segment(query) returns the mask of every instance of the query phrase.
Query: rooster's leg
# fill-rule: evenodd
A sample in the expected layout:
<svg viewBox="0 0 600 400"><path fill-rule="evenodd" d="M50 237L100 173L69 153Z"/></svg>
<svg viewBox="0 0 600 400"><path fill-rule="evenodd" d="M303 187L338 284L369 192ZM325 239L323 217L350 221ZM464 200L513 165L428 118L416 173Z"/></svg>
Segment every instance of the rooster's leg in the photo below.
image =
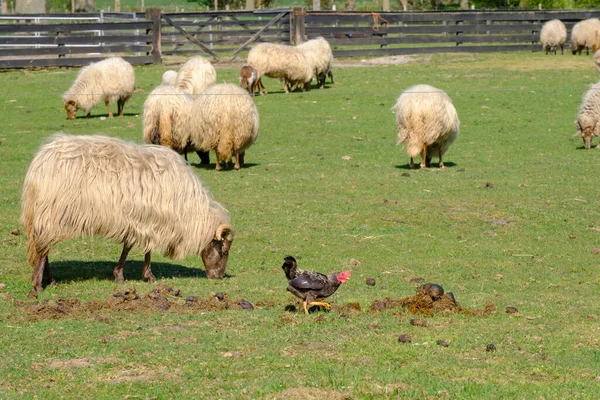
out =
<svg viewBox="0 0 600 400"><path fill-rule="evenodd" d="M305 301L303 301L303 307L306 315L307 314L308 314L307 302Z"/></svg>
<svg viewBox="0 0 600 400"><path fill-rule="evenodd" d="M307 303L312 306L314 305L315 306L323 307L327 309L330 309L331 307L329 303L323 302L314 301L312 302Z"/></svg>

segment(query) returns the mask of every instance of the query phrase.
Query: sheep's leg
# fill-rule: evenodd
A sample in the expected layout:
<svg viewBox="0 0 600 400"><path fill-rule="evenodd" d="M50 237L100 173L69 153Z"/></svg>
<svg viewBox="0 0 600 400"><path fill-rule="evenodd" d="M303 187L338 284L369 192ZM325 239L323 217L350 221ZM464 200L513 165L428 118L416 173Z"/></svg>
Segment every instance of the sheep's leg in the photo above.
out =
<svg viewBox="0 0 600 400"><path fill-rule="evenodd" d="M32 284L33 288L27 296L31 298L36 298L41 291L43 290L42 285L45 270L48 264L48 257L47 253L40 257L39 257L37 262L33 270L32 277Z"/></svg>
<svg viewBox="0 0 600 400"><path fill-rule="evenodd" d="M152 274L151 269L151 252L147 252L145 255L144 262L143 271L142 276L143 274L143 280L153 284L156 280L155 276Z"/></svg>
<svg viewBox="0 0 600 400"><path fill-rule="evenodd" d="M236 170L240 170L241 166L240 160L239 149L235 147L234 152L236 160L234 167Z"/></svg>
<svg viewBox="0 0 600 400"><path fill-rule="evenodd" d="M108 116L109 118L113 118L113 115L111 110L110 105L108 100L105 100L105 104L108 111Z"/></svg>
<svg viewBox="0 0 600 400"><path fill-rule="evenodd" d="M439 154L439 168L444 169L445 167L442 160L442 150L440 145Z"/></svg>
<svg viewBox="0 0 600 400"><path fill-rule="evenodd" d="M414 169L414 160L412 156L410 159L409 165L410 169Z"/></svg>
<svg viewBox="0 0 600 400"><path fill-rule="evenodd" d="M422 168L426 168L427 166L426 158L427 156L427 144L425 144L423 145L422 154L422 158L420 166Z"/></svg>
<svg viewBox="0 0 600 400"><path fill-rule="evenodd" d="M210 164L210 152L208 151L197 151L197 153L201 161L201 164L206 165Z"/></svg>
<svg viewBox="0 0 600 400"><path fill-rule="evenodd" d="M120 117L124 116L124 107L125 99L119 98L117 102L118 106L118 114Z"/></svg>
<svg viewBox="0 0 600 400"><path fill-rule="evenodd" d="M220 153L216 152L216 170L219 171L221 170L220 159L219 154Z"/></svg>
<svg viewBox="0 0 600 400"><path fill-rule="evenodd" d="M267 92L266 88L265 87L262 82L262 78L259 78L257 81L257 85L259 89L259 94L262 95L266 94Z"/></svg>
<svg viewBox="0 0 600 400"><path fill-rule="evenodd" d="M56 280L52 277L49 264L48 258L46 255L45 260L43 274L42 283L52 286L54 286L57 284Z"/></svg>
<svg viewBox="0 0 600 400"><path fill-rule="evenodd" d="M289 93L288 87L288 83L287 79L285 80L284 81L284 93Z"/></svg>
<svg viewBox="0 0 600 400"><path fill-rule="evenodd" d="M127 256L132 247L127 245L128 244L124 244L122 252L119 260L117 266L113 269L113 274L115 278L115 283L123 283L124 281L123 270Z"/></svg>

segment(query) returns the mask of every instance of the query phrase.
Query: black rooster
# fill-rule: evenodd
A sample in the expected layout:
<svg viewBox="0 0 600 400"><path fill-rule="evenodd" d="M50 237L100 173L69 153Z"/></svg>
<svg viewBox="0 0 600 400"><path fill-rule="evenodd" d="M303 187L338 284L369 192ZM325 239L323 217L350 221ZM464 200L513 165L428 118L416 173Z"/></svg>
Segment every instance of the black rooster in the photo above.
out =
<svg viewBox="0 0 600 400"><path fill-rule="evenodd" d="M299 298L303 300L303 307L306 314L308 314L308 309L307 305L312 305L330 308L329 303L314 300L328 297L335 293L339 286L350 278L351 272L347 270L342 272L333 272L328 276L318 272L303 270L297 268L296 260L291 256L287 256L282 267L288 280L288 285L287 290Z"/></svg>

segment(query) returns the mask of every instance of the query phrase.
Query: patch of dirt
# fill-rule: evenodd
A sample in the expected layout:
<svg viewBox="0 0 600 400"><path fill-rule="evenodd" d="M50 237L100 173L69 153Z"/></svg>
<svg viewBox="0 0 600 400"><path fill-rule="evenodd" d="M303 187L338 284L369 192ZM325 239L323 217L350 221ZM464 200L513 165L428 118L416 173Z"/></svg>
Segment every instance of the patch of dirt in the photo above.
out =
<svg viewBox="0 0 600 400"><path fill-rule="evenodd" d="M93 300L87 303L82 303L76 298L60 298L56 300L48 300L27 302L21 301L15 301L15 305L23 307L28 320L33 321L74 317L85 313L96 315L104 311L154 312L159 311L184 312L235 310L243 310L244 299L229 300L225 293L219 298L213 295L208 298L201 298L196 296L182 297L181 291L162 285L158 285L151 291L142 297L135 288L129 288L111 295L104 300ZM272 302L260 301L256 304L272 306Z"/></svg>
<svg viewBox="0 0 600 400"><path fill-rule="evenodd" d="M404 309L410 314L427 315L431 316L438 312L447 312L460 313L475 316L486 316L496 312L496 305L492 303L487 303L483 310L471 310L461 306L455 299L451 293L446 293L439 297L435 298L420 287L416 289L416 295L400 299L392 299L388 297L382 300L375 300L371 305L371 311L376 312L387 309Z"/></svg>
<svg viewBox="0 0 600 400"><path fill-rule="evenodd" d="M86 368L93 367L93 364L88 360L84 358L77 358L69 360L52 360L48 366L51 369L69 369Z"/></svg>
<svg viewBox="0 0 600 400"><path fill-rule="evenodd" d="M318 388L301 387L295 388L287 389L274 396L268 398L274 400L350 400L353 396L335 391L326 391Z"/></svg>
<svg viewBox="0 0 600 400"><path fill-rule="evenodd" d="M334 67L359 67L368 66L391 65L401 65L415 62L428 63L431 61L431 56L397 55L395 56L390 56L357 60L355 59L346 59L342 60L336 59L334 63Z"/></svg>

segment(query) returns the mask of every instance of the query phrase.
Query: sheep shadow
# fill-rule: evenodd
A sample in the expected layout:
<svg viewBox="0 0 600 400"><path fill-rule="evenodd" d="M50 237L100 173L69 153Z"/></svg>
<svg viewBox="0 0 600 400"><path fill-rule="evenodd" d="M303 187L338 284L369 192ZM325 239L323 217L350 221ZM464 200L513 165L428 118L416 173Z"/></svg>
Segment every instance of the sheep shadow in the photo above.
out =
<svg viewBox="0 0 600 400"><path fill-rule="evenodd" d="M52 276L57 282L66 281L107 280L114 281L113 269L116 267L116 262L102 261L57 261L53 262L50 258L50 269ZM192 268L177 264L163 263L157 263L153 262L151 265L152 271L158 281L163 278L182 278L193 277L206 278L206 274L202 264L197 268ZM129 281L138 281L142 282L143 261L130 260L126 262L123 272L125 279ZM231 276L226 274L226 278Z"/></svg>
<svg viewBox="0 0 600 400"><path fill-rule="evenodd" d="M395 168L400 169L411 171L416 171L414 172L421 170L421 169L418 165L420 164L416 162L415 163L415 168L411 169L409 163L400 165L396 165ZM434 162L432 162L430 167L428 168L423 169L425 170L439 170L438 163ZM445 162L444 160L444 166L447 168L452 168L456 166L457 165L453 162Z"/></svg>
<svg viewBox="0 0 600 400"><path fill-rule="evenodd" d="M75 119L76 120L81 120L90 119L88 120L96 119L100 119L102 118L109 119L108 114L97 114L93 115L90 115L90 118L85 115L77 115ZM123 117L134 117L139 114L133 113L124 113ZM115 120L119 118L118 114L115 113L113 117Z"/></svg>
<svg viewBox="0 0 600 400"><path fill-rule="evenodd" d="M214 163L207 164L197 163L190 163L193 167L201 169L211 170L215 170L216 168L216 164ZM241 167L242 171L243 169L252 168L257 166L260 164L254 163L249 163L245 162ZM229 170L235 171L233 164L227 167L222 164L221 165L222 169L218 172L230 171Z"/></svg>

